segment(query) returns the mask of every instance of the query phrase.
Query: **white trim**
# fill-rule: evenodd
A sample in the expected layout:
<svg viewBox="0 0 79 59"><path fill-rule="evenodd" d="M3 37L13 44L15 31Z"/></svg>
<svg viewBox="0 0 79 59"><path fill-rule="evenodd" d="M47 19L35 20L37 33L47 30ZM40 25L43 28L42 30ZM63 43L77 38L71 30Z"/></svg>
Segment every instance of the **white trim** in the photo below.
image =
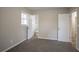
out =
<svg viewBox="0 0 79 59"><path fill-rule="evenodd" d="M57 36L56 38L55 35L49 35L37 34L38 38L43 39L53 40L57 40Z"/></svg>
<svg viewBox="0 0 79 59"><path fill-rule="evenodd" d="M67 40L63 41L65 40L59 40L57 41L66 42L72 42L70 41L65 41Z"/></svg>
<svg viewBox="0 0 79 59"><path fill-rule="evenodd" d="M53 40L57 40L57 38L51 38L43 37L39 37L37 38L42 39ZM60 41L63 42L72 42L70 41ZM58 39L58 41L59 41L59 40Z"/></svg>
<svg viewBox="0 0 79 59"><path fill-rule="evenodd" d="M60 42L67 42L71 43L71 41L61 41L57 40Z"/></svg>
<svg viewBox="0 0 79 59"><path fill-rule="evenodd" d="M41 37L37 37L40 39L44 39L53 40L57 40L57 38L51 38Z"/></svg>
<svg viewBox="0 0 79 59"><path fill-rule="evenodd" d="M5 52L14 47L18 45L24 41L27 39L25 39L21 41L7 48L0 52Z"/></svg>

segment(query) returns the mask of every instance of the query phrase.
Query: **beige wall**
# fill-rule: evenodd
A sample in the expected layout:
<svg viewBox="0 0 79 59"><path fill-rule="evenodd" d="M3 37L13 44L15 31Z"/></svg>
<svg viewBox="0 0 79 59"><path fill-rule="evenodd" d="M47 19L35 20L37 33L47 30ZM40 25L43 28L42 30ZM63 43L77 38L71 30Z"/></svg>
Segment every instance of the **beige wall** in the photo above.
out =
<svg viewBox="0 0 79 59"><path fill-rule="evenodd" d="M23 8L0 8L0 51L3 51L12 46L13 46L22 41L26 38L25 37L23 34L24 34L22 25L21 24L21 12L26 12L32 14L34 14L27 9ZM69 13L68 10L69 9L62 8L60 9L59 7L58 9L46 10L41 10L34 13L37 14L38 14L39 18L39 36L37 37L46 38L53 39L57 39L57 26L58 28L57 24L58 26L57 20L58 22L57 18L58 20L58 14L61 13Z"/></svg>
<svg viewBox="0 0 79 59"><path fill-rule="evenodd" d="M76 45L76 49L79 50L79 8L71 8L71 13L76 10L77 10L77 36Z"/></svg>
<svg viewBox="0 0 79 59"><path fill-rule="evenodd" d="M77 42L76 40L77 44L76 42L76 47L79 51L79 8L77 8Z"/></svg>
<svg viewBox="0 0 79 59"><path fill-rule="evenodd" d="M21 12L27 12L25 11L29 12L25 9L23 8L8 8L10 7L6 8L7 7L3 8L0 8L0 51L2 51L6 50L11 47L15 45L24 40L25 40L25 36L22 34L24 34L22 25L21 24Z"/></svg>
<svg viewBox="0 0 79 59"><path fill-rule="evenodd" d="M58 27L58 14L66 13L70 13L68 12L69 10L65 8L54 8L56 9L46 10L41 10L37 11L37 12L39 19L39 28L38 37L41 38L48 39L57 40L57 33L58 29L57 31Z"/></svg>
<svg viewBox="0 0 79 59"><path fill-rule="evenodd" d="M71 13L77 10L77 39L75 39L76 41L76 49L79 50L79 8L71 8L70 12L71 10ZM72 30L72 29L71 28L71 30ZM71 34L72 34L72 33L71 32Z"/></svg>

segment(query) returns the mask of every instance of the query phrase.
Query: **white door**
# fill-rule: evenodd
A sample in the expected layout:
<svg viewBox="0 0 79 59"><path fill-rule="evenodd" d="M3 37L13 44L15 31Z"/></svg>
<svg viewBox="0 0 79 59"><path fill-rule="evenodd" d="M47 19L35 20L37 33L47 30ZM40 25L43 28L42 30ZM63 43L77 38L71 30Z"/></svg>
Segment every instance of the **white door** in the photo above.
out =
<svg viewBox="0 0 79 59"><path fill-rule="evenodd" d="M70 42L70 38L69 40L70 34L70 15L68 14L59 14L58 17L58 41L69 42Z"/></svg>

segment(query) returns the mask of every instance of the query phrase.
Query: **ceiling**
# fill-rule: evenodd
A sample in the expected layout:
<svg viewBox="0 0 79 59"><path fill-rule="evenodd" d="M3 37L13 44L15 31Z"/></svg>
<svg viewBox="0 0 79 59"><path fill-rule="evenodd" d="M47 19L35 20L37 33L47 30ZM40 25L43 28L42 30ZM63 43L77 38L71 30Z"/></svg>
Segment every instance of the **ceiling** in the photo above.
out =
<svg viewBox="0 0 79 59"><path fill-rule="evenodd" d="M39 10L47 10L54 9L63 8L68 9L68 7L25 7L28 9L36 11Z"/></svg>

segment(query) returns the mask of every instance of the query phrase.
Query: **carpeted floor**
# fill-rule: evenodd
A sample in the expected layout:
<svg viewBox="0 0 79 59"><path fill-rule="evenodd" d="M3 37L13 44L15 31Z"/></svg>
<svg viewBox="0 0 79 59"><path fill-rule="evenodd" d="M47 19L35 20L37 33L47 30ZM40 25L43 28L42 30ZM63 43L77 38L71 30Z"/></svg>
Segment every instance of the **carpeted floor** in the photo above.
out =
<svg viewBox="0 0 79 59"><path fill-rule="evenodd" d="M27 40L15 47L7 51L8 52L79 52L74 48L72 47L71 43L63 42L56 41L54 40L50 40L40 39L37 39L28 41Z"/></svg>

